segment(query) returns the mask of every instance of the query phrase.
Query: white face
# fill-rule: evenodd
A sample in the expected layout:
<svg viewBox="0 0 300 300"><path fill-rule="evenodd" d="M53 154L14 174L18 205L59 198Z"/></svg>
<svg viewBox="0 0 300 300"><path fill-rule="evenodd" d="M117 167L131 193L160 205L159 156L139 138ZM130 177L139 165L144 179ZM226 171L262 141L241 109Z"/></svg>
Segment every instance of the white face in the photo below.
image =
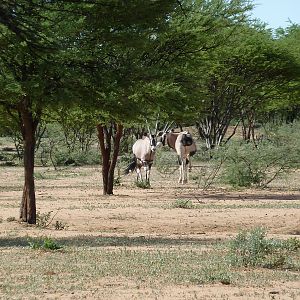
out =
<svg viewBox="0 0 300 300"><path fill-rule="evenodd" d="M149 136L150 142L151 151L153 151L153 153L156 149L156 141L154 136L150 134Z"/></svg>

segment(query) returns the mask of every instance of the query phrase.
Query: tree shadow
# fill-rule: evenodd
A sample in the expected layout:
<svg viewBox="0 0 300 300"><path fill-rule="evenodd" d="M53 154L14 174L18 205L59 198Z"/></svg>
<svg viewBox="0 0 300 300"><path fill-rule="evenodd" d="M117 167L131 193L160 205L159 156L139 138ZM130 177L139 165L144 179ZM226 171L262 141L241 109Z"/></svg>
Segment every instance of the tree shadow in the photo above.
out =
<svg viewBox="0 0 300 300"><path fill-rule="evenodd" d="M136 236L138 237L118 236L91 236L79 235L81 236L58 238L53 238L56 242L63 246L72 247L142 247L140 246L146 247L157 246L169 248L173 246L207 246L215 244L220 243L221 239L219 238L188 238L182 237L178 238L158 237ZM28 247L30 242L37 240L42 240L46 237L0 237L0 248L19 247Z"/></svg>

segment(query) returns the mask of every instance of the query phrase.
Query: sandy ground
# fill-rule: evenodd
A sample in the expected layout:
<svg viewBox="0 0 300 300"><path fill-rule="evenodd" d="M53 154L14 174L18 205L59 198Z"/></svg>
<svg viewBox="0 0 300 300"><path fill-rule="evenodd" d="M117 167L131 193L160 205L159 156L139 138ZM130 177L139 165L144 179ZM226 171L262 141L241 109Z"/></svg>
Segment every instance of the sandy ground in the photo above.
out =
<svg viewBox="0 0 300 300"><path fill-rule="evenodd" d="M268 235L280 238L300 237L300 210L290 207L300 201L299 173L283 184L274 184L272 188L264 190L246 190L234 191L220 188L202 192L192 180L184 186L177 183L177 173L170 175L159 174L154 168L152 172L152 189L141 189L134 186L134 173L121 178L121 185L116 187L112 196L102 196L100 167L92 167L70 168L56 172L52 169L37 167L36 171L37 177L36 184L37 212L42 213L53 211L54 219L67 225L66 230L48 230L47 235L55 237L94 236L148 237L181 240L187 244L196 240L202 242L233 237L241 229L249 229L259 226L267 227ZM159 291L155 290L139 289L129 280L125 288L123 281L111 283L104 279L99 284L103 299L300 299L300 284L289 282L263 288L241 288L219 284L200 286L171 286ZM16 236L41 236L39 229L16 222L8 222L7 218L18 217L22 190L23 168L0 167L0 237L12 234ZM169 209L176 200L189 200L200 208L194 209ZM68 297L64 295L47 295L48 299L79 298L97 298L97 295L88 295L84 293Z"/></svg>

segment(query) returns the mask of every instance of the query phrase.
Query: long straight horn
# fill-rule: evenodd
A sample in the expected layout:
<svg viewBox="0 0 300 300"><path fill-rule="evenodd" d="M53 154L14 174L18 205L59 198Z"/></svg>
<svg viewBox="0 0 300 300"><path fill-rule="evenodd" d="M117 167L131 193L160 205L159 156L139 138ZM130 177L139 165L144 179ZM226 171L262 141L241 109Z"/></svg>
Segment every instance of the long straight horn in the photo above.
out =
<svg viewBox="0 0 300 300"><path fill-rule="evenodd" d="M159 114L158 112L155 126L155 134L156 136L158 132L159 120Z"/></svg>
<svg viewBox="0 0 300 300"><path fill-rule="evenodd" d="M166 129L166 131L169 131L173 125L174 122L171 122Z"/></svg>
<svg viewBox="0 0 300 300"><path fill-rule="evenodd" d="M156 136L158 132L159 122L157 119L155 126L155 134Z"/></svg>
<svg viewBox="0 0 300 300"><path fill-rule="evenodd" d="M164 134L167 130L168 128L168 124L170 123L167 122L164 127L163 132Z"/></svg>
<svg viewBox="0 0 300 300"><path fill-rule="evenodd" d="M151 136L151 131L147 120L146 121L148 132Z"/></svg>

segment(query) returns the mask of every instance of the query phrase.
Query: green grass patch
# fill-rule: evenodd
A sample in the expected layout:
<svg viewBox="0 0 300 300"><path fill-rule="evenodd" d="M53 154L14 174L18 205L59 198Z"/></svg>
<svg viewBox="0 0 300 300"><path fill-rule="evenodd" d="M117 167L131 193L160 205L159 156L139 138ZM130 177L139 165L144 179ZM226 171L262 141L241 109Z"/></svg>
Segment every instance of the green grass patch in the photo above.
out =
<svg viewBox="0 0 300 300"><path fill-rule="evenodd" d="M136 187L144 189L150 189L151 187L150 182L146 181L136 181L135 183Z"/></svg>
<svg viewBox="0 0 300 300"><path fill-rule="evenodd" d="M241 267L260 267L274 269L272 268L291 269L296 271L300 271L299 257L300 241L294 237L284 241L266 238L266 231L262 228L255 228L250 231L241 231L234 240L232 240L229 246L229 253L228 257L231 265Z"/></svg>
<svg viewBox="0 0 300 300"><path fill-rule="evenodd" d="M62 246L60 245L52 239L48 237L44 237L46 238L30 240L28 242L31 249L52 250L58 250L62 248Z"/></svg>
<svg viewBox="0 0 300 300"><path fill-rule="evenodd" d="M191 200L182 199L178 199L176 200L171 204L171 208L178 208L191 209L195 207L192 202Z"/></svg>

